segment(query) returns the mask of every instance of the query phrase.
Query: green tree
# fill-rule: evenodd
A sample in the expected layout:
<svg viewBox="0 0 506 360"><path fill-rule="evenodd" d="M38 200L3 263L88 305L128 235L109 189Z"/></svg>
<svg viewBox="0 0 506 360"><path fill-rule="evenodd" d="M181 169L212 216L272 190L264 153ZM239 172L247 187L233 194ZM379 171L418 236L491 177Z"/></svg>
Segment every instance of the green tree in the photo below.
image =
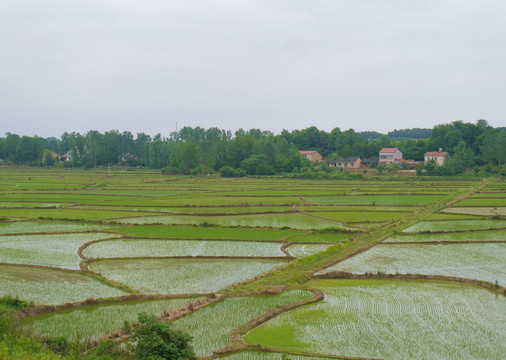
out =
<svg viewBox="0 0 506 360"><path fill-rule="evenodd" d="M135 350L140 360L185 360L194 358L194 352L190 342L194 339L190 335L177 331L171 329L171 324L161 322L153 315L149 315L145 313L140 313L137 320L142 324L135 329L131 341L135 347Z"/></svg>

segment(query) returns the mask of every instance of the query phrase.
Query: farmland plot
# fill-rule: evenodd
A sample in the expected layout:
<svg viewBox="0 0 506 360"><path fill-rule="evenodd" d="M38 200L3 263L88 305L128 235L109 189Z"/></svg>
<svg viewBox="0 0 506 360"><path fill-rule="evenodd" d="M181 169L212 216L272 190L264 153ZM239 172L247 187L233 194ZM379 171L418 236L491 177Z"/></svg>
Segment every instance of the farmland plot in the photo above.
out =
<svg viewBox="0 0 506 360"><path fill-rule="evenodd" d="M430 245L421 244L405 245L401 244L383 245L378 245L372 248L316 273L322 274L334 271L342 271L360 274L381 272L389 274L419 274L452 276L487 281L494 284L497 280L501 285L506 285L506 243L484 243L482 244L464 244Z"/></svg>
<svg viewBox="0 0 506 360"><path fill-rule="evenodd" d="M91 244L84 250L83 254L88 257L94 258L133 257L162 257L201 256L219 256L242 257L273 257L286 256L281 249L281 243L267 242L235 241L189 240L171 240L149 239L125 239L121 240L102 241Z"/></svg>
<svg viewBox="0 0 506 360"><path fill-rule="evenodd" d="M506 299L486 290L471 286L441 282L401 281L347 281L324 280L311 283L327 293L323 302L302 307L277 316L249 332L245 337L247 342L287 351L367 358L390 359L501 359L506 351Z"/></svg>
<svg viewBox="0 0 506 360"><path fill-rule="evenodd" d="M78 270L79 266L80 258L77 253L78 248L84 243L88 241L118 237L121 235L108 233L73 233L69 234L44 234L30 235L0 236L0 262L8 263L38 265L66 268Z"/></svg>
<svg viewBox="0 0 506 360"><path fill-rule="evenodd" d="M287 227L295 229L311 229L338 228L351 230L353 229L345 226L338 222L296 213L294 214L277 214L255 215L219 216L155 216L137 217L118 219L114 221L126 224L150 224L154 223L161 224L187 224L200 225L205 223L222 226L237 226L260 227L269 227L280 228Z"/></svg>
<svg viewBox="0 0 506 360"><path fill-rule="evenodd" d="M470 215L489 216L499 215L502 216L506 216L506 207L453 207L451 208L443 209L442 212L454 214L466 214Z"/></svg>
<svg viewBox="0 0 506 360"><path fill-rule="evenodd" d="M79 232L104 229L108 226L91 224L63 223L65 222L45 222L47 221L29 222L21 221L19 222L6 222L0 223L0 234L13 234L44 233L67 232Z"/></svg>
<svg viewBox="0 0 506 360"><path fill-rule="evenodd" d="M105 284L90 276L82 274L56 270L13 265L0 265L0 297L8 295L17 296L21 299L28 301L32 301L36 304L46 304L50 305L81 301L90 298L101 298L125 295L128 293Z"/></svg>
<svg viewBox="0 0 506 360"><path fill-rule="evenodd" d="M444 195L370 195L354 196L317 197L306 197L305 200L310 203L324 205L333 204L340 205L344 204L357 205L425 205L430 202L438 200L444 197Z"/></svg>
<svg viewBox="0 0 506 360"><path fill-rule="evenodd" d="M457 203L457 206L462 207L491 207L489 206L496 207L502 207L506 206L506 199L504 198L493 198L495 199L489 198L469 198Z"/></svg>
<svg viewBox="0 0 506 360"><path fill-rule="evenodd" d="M506 231L502 230L493 230L489 231L480 231L460 232L448 233L426 234L415 234L395 235L390 237L382 242L445 242L480 241L486 242L495 241L506 241Z"/></svg>
<svg viewBox="0 0 506 360"><path fill-rule="evenodd" d="M451 220L447 221L422 221L403 230L403 232L410 233L423 232L427 231L434 232L444 232L457 231L474 230L497 229L506 228L506 220Z"/></svg>
<svg viewBox="0 0 506 360"><path fill-rule="evenodd" d="M312 234L299 235L288 238L287 241L301 243L341 243L349 241L347 239L351 238L357 235L357 233L331 233L327 234L317 233Z"/></svg>
<svg viewBox="0 0 506 360"><path fill-rule="evenodd" d="M308 214L316 215L325 218L342 222L347 223L376 222L391 221L410 214L407 212L383 212L365 211L355 212L350 211L346 212L311 212Z"/></svg>
<svg viewBox="0 0 506 360"><path fill-rule="evenodd" d="M100 260L90 264L90 269L101 274L107 278L126 285L141 292L151 294L193 294L214 292L231 284L249 279L275 268L284 262L277 260L213 259L129 259L127 260Z"/></svg>
<svg viewBox="0 0 506 360"><path fill-rule="evenodd" d="M282 355L283 354L273 352L257 351L243 351L226 356L220 359L229 360L280 360ZM302 356L289 354L287 357L290 359L295 360L334 360L337 358L331 358L320 356Z"/></svg>
<svg viewBox="0 0 506 360"><path fill-rule="evenodd" d="M184 226L140 226L116 228L111 230L133 237L152 238L167 238L182 239L186 238L197 239L219 239L242 240L262 240L279 241L288 236L300 235L305 233L289 230L263 229L233 228L203 227Z"/></svg>
<svg viewBox="0 0 506 360"><path fill-rule="evenodd" d="M273 308L297 302L306 298L313 296L313 293L305 290L290 290L280 294L232 298L228 298L222 301L206 307L176 321L172 324L174 329L180 329L194 336L193 344L197 356L206 356L211 355L213 351L217 350L227 344L231 332L244 323L252 319Z"/></svg>
<svg viewBox="0 0 506 360"><path fill-rule="evenodd" d="M164 299L160 300L128 301L116 303L109 303L97 305L88 305L77 308L60 310L55 312L41 314L23 320L20 324L23 328L28 329L38 336L50 336L54 337L63 336L72 341L88 339L92 340L105 335L122 327L125 321L131 323L136 322L138 313L143 312L151 314L159 314L187 303L191 299Z"/></svg>
<svg viewBox="0 0 506 360"><path fill-rule="evenodd" d="M291 244L287 249L287 250L290 254L291 255L295 257L305 257L313 254L319 252L326 250L330 245L324 244Z"/></svg>

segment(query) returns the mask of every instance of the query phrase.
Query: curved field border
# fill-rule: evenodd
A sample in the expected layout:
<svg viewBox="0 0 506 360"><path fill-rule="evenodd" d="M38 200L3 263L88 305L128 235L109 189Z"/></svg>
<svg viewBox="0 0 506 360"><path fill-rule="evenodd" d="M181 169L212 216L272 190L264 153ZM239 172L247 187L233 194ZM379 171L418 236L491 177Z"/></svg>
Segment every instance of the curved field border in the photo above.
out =
<svg viewBox="0 0 506 360"><path fill-rule="evenodd" d="M80 266L82 270L65 269L56 267L40 265L26 264L20 264L6 263L0 262L0 266L11 266L44 269L72 273L90 277L104 284L123 291L127 292L131 294L136 293L132 289L122 284L117 283L104 277L99 274L86 270L82 269L81 264L84 261L81 261Z"/></svg>
<svg viewBox="0 0 506 360"><path fill-rule="evenodd" d="M375 273L357 274L340 271L333 271L324 274L312 275L312 279L404 279L425 280L444 281L462 283L473 285L487 289L502 295L506 297L506 287L491 283L486 281L459 277L440 275L410 274L393 274Z"/></svg>

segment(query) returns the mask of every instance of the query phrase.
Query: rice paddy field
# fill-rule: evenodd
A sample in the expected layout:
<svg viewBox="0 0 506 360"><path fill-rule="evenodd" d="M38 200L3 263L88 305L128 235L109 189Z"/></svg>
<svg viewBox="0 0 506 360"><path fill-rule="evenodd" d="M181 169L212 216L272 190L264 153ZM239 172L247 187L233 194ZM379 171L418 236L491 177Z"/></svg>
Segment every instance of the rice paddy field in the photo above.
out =
<svg viewBox="0 0 506 360"><path fill-rule="evenodd" d="M500 359L506 351L506 299L486 290L449 283L438 282L358 280L345 281L324 280L314 282L313 286L323 289L327 295L323 302L302 307L276 317L250 331L245 337L248 343L278 348L282 350L331 355L341 355L358 358L397 359Z"/></svg>
<svg viewBox="0 0 506 360"><path fill-rule="evenodd" d="M175 321L173 326L194 335L193 345L198 356L208 356L228 346L218 357L233 360L280 359L283 352L292 360L342 358L413 359L501 359L506 350L506 308L504 287L506 283L506 185L502 179L429 180L409 177L368 178L354 181L300 180L273 177L234 179L167 176L148 169L50 169L0 166L0 296L12 295L38 305L52 305L41 314L25 318L19 325L37 335L94 339L135 320L139 311L159 314L182 305L199 295L222 294L227 298L194 311ZM440 275L466 279L477 284L451 282L381 278L380 274ZM337 271L371 277L365 280L342 279L322 280L316 277ZM229 343L231 335L259 316L267 317L239 334L246 342ZM322 299L303 306L297 303L323 291ZM120 296L142 294L143 300L124 301ZM99 305L84 305L86 299L102 299ZM56 306L73 302L73 308L57 310ZM173 299L159 299L168 293ZM289 304L292 309L278 310Z"/></svg>

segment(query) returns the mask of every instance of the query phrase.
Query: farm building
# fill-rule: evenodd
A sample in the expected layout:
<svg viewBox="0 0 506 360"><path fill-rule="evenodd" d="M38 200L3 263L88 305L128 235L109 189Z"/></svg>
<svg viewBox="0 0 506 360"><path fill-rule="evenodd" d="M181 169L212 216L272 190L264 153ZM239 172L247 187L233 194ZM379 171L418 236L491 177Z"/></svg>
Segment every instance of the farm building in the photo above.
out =
<svg viewBox="0 0 506 360"><path fill-rule="evenodd" d="M360 157L352 157L345 159L341 157L336 160L326 162L329 167L340 167L348 169L357 169L361 168L361 161L362 161Z"/></svg>
<svg viewBox="0 0 506 360"><path fill-rule="evenodd" d="M402 159L402 152L397 148L384 148L380 150L379 155L379 161L384 164L399 163L399 161L396 161Z"/></svg>
<svg viewBox="0 0 506 360"><path fill-rule="evenodd" d="M424 155L424 163L426 163L430 160L435 160L438 165L443 165L448 154L448 153L443 151L440 148L438 152L426 152Z"/></svg>
<svg viewBox="0 0 506 360"><path fill-rule="evenodd" d="M323 159L321 154L314 150L310 150L312 151L300 151L299 153L307 159L314 163L319 162L321 162Z"/></svg>

